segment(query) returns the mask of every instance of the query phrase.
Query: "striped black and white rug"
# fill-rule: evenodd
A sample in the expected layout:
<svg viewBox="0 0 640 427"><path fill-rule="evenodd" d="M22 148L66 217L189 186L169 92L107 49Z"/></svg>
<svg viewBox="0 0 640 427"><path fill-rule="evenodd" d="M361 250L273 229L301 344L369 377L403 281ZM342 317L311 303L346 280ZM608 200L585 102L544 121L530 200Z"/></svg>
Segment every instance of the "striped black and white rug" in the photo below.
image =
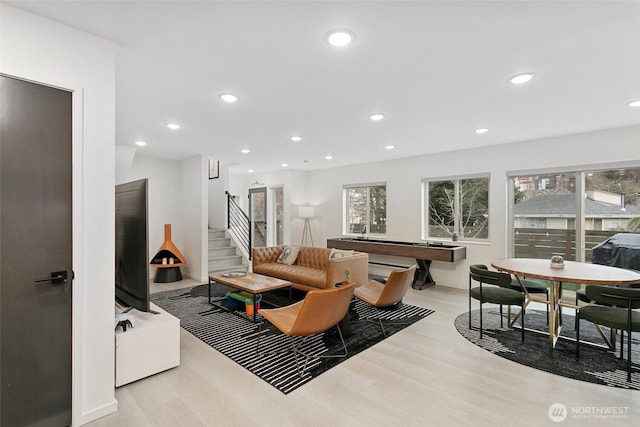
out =
<svg viewBox="0 0 640 427"><path fill-rule="evenodd" d="M378 324L371 322L350 322L350 335L345 338L348 350L348 358L334 358L310 359L303 377L299 375L294 358L292 353L268 354L263 353L275 353L290 349L290 338L281 333L266 321L263 326L260 341L260 356L256 351L258 332L258 323L254 324L244 317L210 305L207 300L207 285L200 285L195 287L152 294L152 302L180 319L181 327L281 391L287 394L352 356L385 339ZM385 322L385 332L389 336L430 315L433 310L407 305L409 320L405 319L402 310L386 310L380 315L380 311L359 301L355 302L355 312L351 312L352 319L378 316L388 320L400 319L408 324L396 324ZM301 344L301 350L317 355L338 354L342 352L342 346L336 327L325 333L310 337ZM288 301L288 293L271 292L264 297L286 305ZM222 295L229 289L216 284L215 294Z"/></svg>

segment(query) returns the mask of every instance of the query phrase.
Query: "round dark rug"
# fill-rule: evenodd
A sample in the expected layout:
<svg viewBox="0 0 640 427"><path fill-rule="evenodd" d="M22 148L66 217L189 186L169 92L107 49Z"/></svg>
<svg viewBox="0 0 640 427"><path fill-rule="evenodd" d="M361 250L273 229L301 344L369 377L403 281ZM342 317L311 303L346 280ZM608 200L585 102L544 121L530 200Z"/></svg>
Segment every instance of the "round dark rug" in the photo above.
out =
<svg viewBox="0 0 640 427"><path fill-rule="evenodd" d="M619 358L620 345L619 334L615 353L606 349L596 348L580 345L580 358L576 359L576 349L574 324L575 320L573 316L563 315L563 326L560 337L553 351L549 351L549 336L525 330L525 342L521 343L521 330L507 328L506 309L504 311L504 328L500 328L500 314L498 306L483 309L483 339L479 335L479 310L472 310L471 315L471 329L469 329L469 312L464 313L455 318L455 326L459 333L469 341L494 354L527 366L551 373L583 381L628 389L640 390L640 371L637 366L640 361L640 344L637 333L633 334L632 347L632 381L627 383L627 347L625 334L624 359ZM526 310L525 327L541 331L548 331L545 311ZM591 322L581 321L581 342L586 341L602 344L605 343ZM605 335L609 337L609 328L603 328ZM515 326L519 328L519 319Z"/></svg>

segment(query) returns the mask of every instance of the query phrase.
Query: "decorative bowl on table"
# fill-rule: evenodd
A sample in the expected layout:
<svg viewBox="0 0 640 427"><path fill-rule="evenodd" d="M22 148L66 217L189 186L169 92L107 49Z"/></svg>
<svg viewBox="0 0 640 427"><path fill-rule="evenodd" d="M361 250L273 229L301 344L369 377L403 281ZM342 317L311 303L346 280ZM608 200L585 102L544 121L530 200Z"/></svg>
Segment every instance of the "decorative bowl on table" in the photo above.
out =
<svg viewBox="0 0 640 427"><path fill-rule="evenodd" d="M564 268L564 260L562 256L557 255L551 257L550 264L551 268L555 268L560 269Z"/></svg>
<svg viewBox="0 0 640 427"><path fill-rule="evenodd" d="M228 278L235 277L241 277L246 276L246 272L228 272L230 273L225 273L221 275L224 277L230 277Z"/></svg>

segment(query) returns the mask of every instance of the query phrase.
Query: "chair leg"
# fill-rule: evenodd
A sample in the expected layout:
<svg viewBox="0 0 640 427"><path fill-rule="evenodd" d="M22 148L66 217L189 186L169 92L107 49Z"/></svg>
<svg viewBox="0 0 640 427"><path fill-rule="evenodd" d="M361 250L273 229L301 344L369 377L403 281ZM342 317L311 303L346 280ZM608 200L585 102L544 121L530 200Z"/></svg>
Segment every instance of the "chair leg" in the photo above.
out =
<svg viewBox="0 0 640 427"><path fill-rule="evenodd" d="M631 356L631 329L627 329L627 344L628 348L627 363L628 372L627 379L628 382L631 382L631 371L632 367ZM622 336L623 332L621 332Z"/></svg>
<svg viewBox="0 0 640 427"><path fill-rule="evenodd" d="M576 359L580 358L579 357L580 336L580 313L578 309L576 309Z"/></svg>
<svg viewBox="0 0 640 427"><path fill-rule="evenodd" d="M344 352L343 354L319 355L312 355L304 352L300 350L300 346L296 346L294 341L294 337L290 336L291 347L293 351L299 376L302 378L308 364L309 359L314 358L343 358L348 356L348 350L342 333L339 324L336 324L336 328L337 328ZM298 360L298 355L305 357L304 365L300 369L300 363Z"/></svg>
<svg viewBox="0 0 640 427"><path fill-rule="evenodd" d="M525 319L525 309L524 304L522 308L521 324L522 342L523 344L524 342L525 322L524 317Z"/></svg>
<svg viewBox="0 0 640 427"><path fill-rule="evenodd" d="M483 318L482 320L482 300L480 303L480 312L479 310L480 316L480 339L482 339L482 335L483 335L482 331L483 331L482 323Z"/></svg>
<svg viewBox="0 0 640 427"><path fill-rule="evenodd" d="M504 305L500 304L500 327L503 328L503 306Z"/></svg>
<svg viewBox="0 0 640 427"><path fill-rule="evenodd" d="M468 303L469 309L468 311L469 329L471 329L471 297L469 294Z"/></svg>
<svg viewBox="0 0 640 427"><path fill-rule="evenodd" d="M402 310L404 315L405 320L409 320L408 312L407 311L406 306L401 299L398 303ZM386 337L386 333L382 322L382 318L378 318L378 320L384 336ZM404 322L390 321L391 324L401 324L399 325L406 324L411 324L411 322Z"/></svg>
<svg viewBox="0 0 640 427"><path fill-rule="evenodd" d="M575 299L576 313L574 324L574 330L576 330L577 332L578 326L578 307L579 301L577 291L578 293L578 289L576 289Z"/></svg>
<svg viewBox="0 0 640 427"><path fill-rule="evenodd" d="M620 359L623 359L623 355L624 339L624 330L620 330ZM629 339L629 336L628 337Z"/></svg>

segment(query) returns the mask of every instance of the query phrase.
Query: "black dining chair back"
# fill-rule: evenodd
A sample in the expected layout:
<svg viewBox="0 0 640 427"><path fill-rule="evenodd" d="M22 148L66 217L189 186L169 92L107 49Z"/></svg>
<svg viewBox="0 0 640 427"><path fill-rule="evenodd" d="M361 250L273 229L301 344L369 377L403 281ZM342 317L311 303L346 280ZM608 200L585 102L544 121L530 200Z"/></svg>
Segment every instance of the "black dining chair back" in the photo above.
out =
<svg viewBox="0 0 640 427"><path fill-rule="evenodd" d="M488 270L487 266L482 264L475 264L470 266L470 275L472 279L476 281L481 283L494 285L499 286L503 288L510 288L512 279L510 275L502 272Z"/></svg>
<svg viewBox="0 0 640 427"><path fill-rule="evenodd" d="M579 357L580 341L580 319L586 320L599 325L621 330L620 351L620 359L623 356L625 330L627 335L627 381L631 381L632 362L631 357L631 333L640 331L640 312L634 311L640 307L640 288L629 288L593 285L588 285L585 289L585 293L588 299L595 304L579 308L576 313L577 322L576 337L576 357Z"/></svg>
<svg viewBox="0 0 640 427"><path fill-rule="evenodd" d="M627 308L636 309L640 308L640 288L618 287L591 285L585 287L585 296L591 301L595 301L596 304Z"/></svg>
<svg viewBox="0 0 640 427"><path fill-rule="evenodd" d="M500 318L501 328L503 325L503 305L514 305L522 307L521 313L522 339L524 343L524 323L525 297L523 293L511 288L512 280L510 274L489 270L485 265L479 264L470 265L469 276L469 327L471 330L471 299L477 299L480 303L479 317L480 323L480 339L483 335L482 324L483 319L482 312L482 303L489 303L498 304L500 307ZM478 282L479 286L472 288L472 281ZM485 285L494 285L492 286L483 286Z"/></svg>

